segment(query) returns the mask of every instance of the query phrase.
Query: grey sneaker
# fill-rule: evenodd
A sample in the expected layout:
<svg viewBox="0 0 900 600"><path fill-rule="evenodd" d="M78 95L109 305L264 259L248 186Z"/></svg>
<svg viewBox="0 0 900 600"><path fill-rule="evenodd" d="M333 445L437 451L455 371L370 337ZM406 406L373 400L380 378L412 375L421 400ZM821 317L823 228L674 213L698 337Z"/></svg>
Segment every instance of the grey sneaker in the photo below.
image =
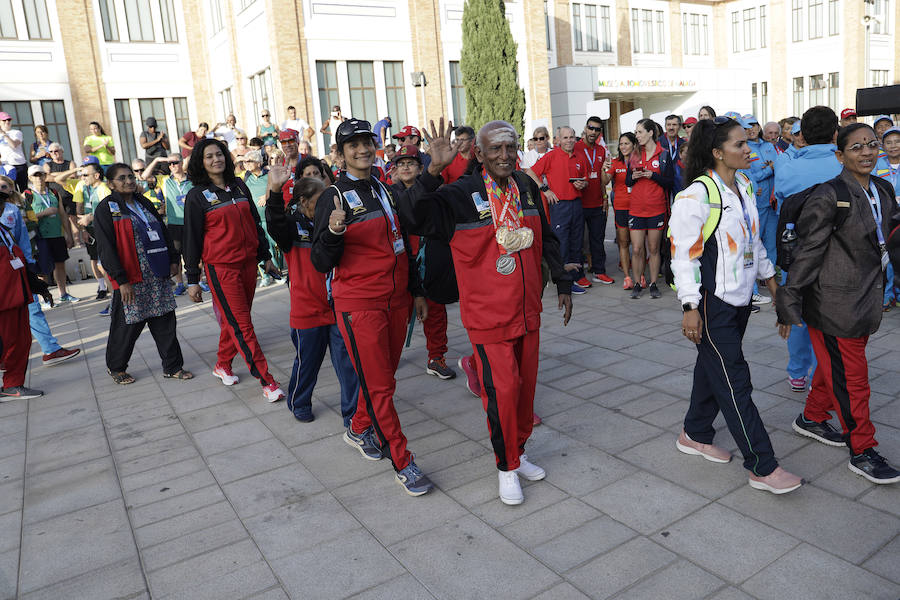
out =
<svg viewBox="0 0 900 600"><path fill-rule="evenodd" d="M887 484L900 482L900 471L894 468L872 447L863 451L861 454L852 456L848 464L848 468L854 473L863 477L876 484Z"/></svg>
<svg viewBox="0 0 900 600"><path fill-rule="evenodd" d="M456 372L446 364L446 358L442 357L438 359L429 360L426 367L426 372L430 375L436 376L441 379L444 380L452 379L456 377Z"/></svg>
<svg viewBox="0 0 900 600"><path fill-rule="evenodd" d="M375 461L380 460L384 457L381 448L376 442L373 428L369 427L367 430L360 434L354 433L349 426L343 436L343 440L348 444L358 449L365 459Z"/></svg>
<svg viewBox="0 0 900 600"><path fill-rule="evenodd" d="M807 420L802 412L792 424L792 429L800 435L814 439L826 445L837 447L846 446L842 433L834 428L828 420L818 422Z"/></svg>
<svg viewBox="0 0 900 600"><path fill-rule="evenodd" d="M32 389L22 386L15 386L13 387L5 387L0 390L0 402L7 402L19 399L30 399L43 396L43 391Z"/></svg>
<svg viewBox="0 0 900 600"><path fill-rule="evenodd" d="M424 494L431 490L434 486L430 479L421 472L415 463L411 460L408 466L396 473L396 479L399 484L402 485L407 493L412 496L419 496Z"/></svg>

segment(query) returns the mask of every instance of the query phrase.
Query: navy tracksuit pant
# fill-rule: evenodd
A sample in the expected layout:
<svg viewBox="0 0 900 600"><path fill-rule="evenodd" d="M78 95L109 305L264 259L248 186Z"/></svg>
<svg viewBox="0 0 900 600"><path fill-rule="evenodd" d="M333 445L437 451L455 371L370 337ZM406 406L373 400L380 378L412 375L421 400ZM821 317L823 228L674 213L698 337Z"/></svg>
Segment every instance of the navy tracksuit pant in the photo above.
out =
<svg viewBox="0 0 900 600"><path fill-rule="evenodd" d="M704 290L699 308L703 324L702 339L699 345L690 405L684 423L685 432L694 441L711 445L715 432L712 424L720 410L744 458L744 468L759 476L769 475L778 466L769 437L751 397L752 389L749 366L742 353L742 341L750 313L750 305L736 308Z"/></svg>
<svg viewBox="0 0 900 600"><path fill-rule="evenodd" d="M341 388L341 410L344 427L349 427L351 419L356 410L359 391L359 382L338 327L334 324L304 329L291 328L291 338L296 350L287 396L287 406L298 419L307 419L312 415L311 400L326 349L330 352L331 360Z"/></svg>

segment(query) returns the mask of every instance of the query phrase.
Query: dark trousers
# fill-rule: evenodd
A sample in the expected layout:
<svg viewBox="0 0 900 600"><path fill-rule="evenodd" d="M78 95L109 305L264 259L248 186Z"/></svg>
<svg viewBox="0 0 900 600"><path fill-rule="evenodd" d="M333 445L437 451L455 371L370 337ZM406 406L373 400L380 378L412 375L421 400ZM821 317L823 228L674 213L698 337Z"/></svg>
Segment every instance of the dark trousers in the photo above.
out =
<svg viewBox="0 0 900 600"><path fill-rule="evenodd" d="M111 320L106 350L106 366L112 372L126 371L136 342L146 324L148 327L159 351L164 373L172 375L183 368L183 357L176 333L176 316L174 311L147 320L132 324L125 323L123 305L120 292L117 288L113 293L110 312Z"/></svg>
<svg viewBox="0 0 900 600"><path fill-rule="evenodd" d="M604 244L605 233L607 221L607 212L601 207L582 209L584 221L587 224L589 248L591 256L592 273L596 274L606 274L605 270L606 254Z"/></svg>
<svg viewBox="0 0 900 600"><path fill-rule="evenodd" d="M750 306L734 307L704 290L699 308L703 324L701 343L697 346L698 356L694 371L694 378L690 404L684 423L685 432L694 441L711 444L715 433L713 422L721 410L728 427L744 458L744 468L759 476L769 475L778 465L767 433L751 396L752 390L749 367L742 352L742 340L750 313Z"/></svg>
<svg viewBox="0 0 900 600"><path fill-rule="evenodd" d="M550 223L555 234L559 240L561 256L564 263L578 264L579 268L577 274L572 274L575 280L579 279L584 276L582 264L583 231L584 225L581 202L580 198L573 200L562 200L550 206Z"/></svg>
<svg viewBox="0 0 900 600"><path fill-rule="evenodd" d="M356 373L337 325L332 324L304 329L291 329L291 338L296 350L287 397L287 405L296 417L303 418L311 416L311 400L326 349L330 351L331 361L341 387L341 411L345 428L349 427L351 419L356 410L359 391L359 385Z"/></svg>

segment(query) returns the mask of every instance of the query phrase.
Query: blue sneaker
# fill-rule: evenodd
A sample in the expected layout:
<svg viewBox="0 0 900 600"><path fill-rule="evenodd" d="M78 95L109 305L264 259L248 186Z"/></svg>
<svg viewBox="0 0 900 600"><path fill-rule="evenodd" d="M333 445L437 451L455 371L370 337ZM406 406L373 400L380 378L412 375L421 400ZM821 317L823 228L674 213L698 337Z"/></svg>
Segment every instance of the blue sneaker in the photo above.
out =
<svg viewBox="0 0 900 600"><path fill-rule="evenodd" d="M210 289L206 282L200 281L199 284L200 287L203 292L208 292L211 290Z"/></svg>
<svg viewBox="0 0 900 600"><path fill-rule="evenodd" d="M572 284L572 289L571 293L574 295L582 295L586 293L586 290L582 287L575 283Z"/></svg>
<svg viewBox="0 0 900 600"><path fill-rule="evenodd" d="M108 317L110 313L110 307L108 304L105 308L98 313L101 316L106 316Z"/></svg>
<svg viewBox="0 0 900 600"><path fill-rule="evenodd" d="M419 496L424 494L431 490L434 486L430 479L422 473L414 462L410 461L409 465L397 473L396 478L397 482L402 485L407 493L412 496Z"/></svg>
<svg viewBox="0 0 900 600"><path fill-rule="evenodd" d="M177 296L181 296L185 294L187 289L184 283L177 283L174 289L174 295Z"/></svg>
<svg viewBox="0 0 900 600"><path fill-rule="evenodd" d="M381 460L383 456L381 449L375 439L374 429L370 426L367 430L360 434L354 433L349 426L343 436L343 440L348 444L358 449L365 459L374 461Z"/></svg>
<svg viewBox="0 0 900 600"><path fill-rule="evenodd" d="M66 294L60 297L58 302L63 303L67 302L70 303L76 303L80 301L80 298L75 297L70 294Z"/></svg>

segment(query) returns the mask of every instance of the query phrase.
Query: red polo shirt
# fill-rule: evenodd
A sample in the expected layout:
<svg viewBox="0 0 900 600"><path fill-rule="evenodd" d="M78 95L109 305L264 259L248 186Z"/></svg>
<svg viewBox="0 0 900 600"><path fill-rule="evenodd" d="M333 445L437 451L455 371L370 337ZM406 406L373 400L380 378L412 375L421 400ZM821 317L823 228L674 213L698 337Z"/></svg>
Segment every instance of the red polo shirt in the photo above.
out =
<svg viewBox="0 0 900 600"><path fill-rule="evenodd" d="M583 140L577 140L573 153L584 158L588 187L582 191L581 196L583 208L602 208L605 194L605 187L602 182L602 167L607 155L606 149L598 143L600 138L598 138L593 147L589 147Z"/></svg>
<svg viewBox="0 0 900 600"><path fill-rule="evenodd" d="M441 173L442 178L446 184L453 183L464 175L469 163L469 160L458 153L454 158L453 162L444 169Z"/></svg>
<svg viewBox="0 0 900 600"><path fill-rule="evenodd" d="M560 201L568 201L581 198L582 193L569 182L569 178L586 177L586 160L583 154L574 151L571 156L564 152L558 145L557 147L543 155L531 169L539 178L545 174L547 178L548 185Z"/></svg>

